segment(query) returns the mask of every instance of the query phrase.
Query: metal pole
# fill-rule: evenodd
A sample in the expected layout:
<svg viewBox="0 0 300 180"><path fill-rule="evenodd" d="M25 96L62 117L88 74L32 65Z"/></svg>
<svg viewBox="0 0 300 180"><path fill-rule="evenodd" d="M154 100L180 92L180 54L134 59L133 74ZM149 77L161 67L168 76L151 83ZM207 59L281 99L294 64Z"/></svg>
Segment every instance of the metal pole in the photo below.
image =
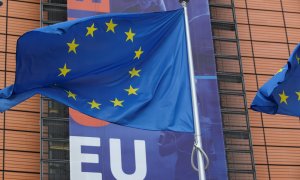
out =
<svg viewBox="0 0 300 180"><path fill-rule="evenodd" d="M197 98L195 85L194 76L194 70L192 52L190 36L189 26L187 10L187 4L188 0L181 0L179 1L184 9L186 35L187 43L188 54L189 70L189 75L191 87L192 101L193 112L195 137L195 144L197 152L197 156L198 170L199 180L204 180L206 179L205 172L204 162L202 154L200 150L198 149L202 149L202 145L200 128L199 115L198 111Z"/></svg>

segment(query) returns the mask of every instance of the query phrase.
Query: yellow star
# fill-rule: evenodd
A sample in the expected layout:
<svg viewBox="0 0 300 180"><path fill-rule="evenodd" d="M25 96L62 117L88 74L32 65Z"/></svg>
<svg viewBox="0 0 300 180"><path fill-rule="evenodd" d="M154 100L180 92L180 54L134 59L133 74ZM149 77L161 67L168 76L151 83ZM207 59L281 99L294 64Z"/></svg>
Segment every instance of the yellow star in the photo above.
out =
<svg viewBox="0 0 300 180"><path fill-rule="evenodd" d="M298 62L298 65L300 63L300 59L297 55L296 53L296 58Z"/></svg>
<svg viewBox="0 0 300 180"><path fill-rule="evenodd" d="M296 93L298 96L298 101L300 101L300 91L296 92Z"/></svg>
<svg viewBox="0 0 300 180"><path fill-rule="evenodd" d="M141 46L138 51L135 51L135 55L134 59L138 58L138 60L143 52L141 48Z"/></svg>
<svg viewBox="0 0 300 180"><path fill-rule="evenodd" d="M128 92L128 95L133 95L131 94L137 95L136 91L140 88L134 88L130 85L129 89L126 89L124 90Z"/></svg>
<svg viewBox="0 0 300 180"><path fill-rule="evenodd" d="M277 74L283 71L285 68L282 68L278 70L276 74Z"/></svg>
<svg viewBox="0 0 300 180"><path fill-rule="evenodd" d="M130 76L131 74L131 78L135 76L139 76L138 77L140 76L139 73L141 70L136 70L134 67L131 71L129 71Z"/></svg>
<svg viewBox="0 0 300 180"><path fill-rule="evenodd" d="M110 102L114 103L114 107L118 106L123 107L123 104L121 104L125 101L123 100L121 100L121 101L116 98L114 99L116 100L111 100Z"/></svg>
<svg viewBox="0 0 300 180"><path fill-rule="evenodd" d="M91 35L93 38L94 34L94 30L95 31L98 29L94 27L94 23L89 27L87 27L87 31L86 36Z"/></svg>
<svg viewBox="0 0 300 180"><path fill-rule="evenodd" d="M131 40L133 43L133 38L135 35L136 34L131 31L131 27L128 32L126 32L124 33L128 36L127 37L126 41Z"/></svg>
<svg viewBox="0 0 300 180"><path fill-rule="evenodd" d="M114 28L118 25L116 24L114 24L112 20L112 18L109 23L106 23L107 27L107 31L105 32L112 31L114 34L115 32Z"/></svg>
<svg viewBox="0 0 300 180"><path fill-rule="evenodd" d="M74 98L72 99L76 100L76 96L78 96L70 91L66 91L68 95L68 98Z"/></svg>
<svg viewBox="0 0 300 180"><path fill-rule="evenodd" d="M100 107L98 106L102 105L98 103L94 100L91 101L93 102L89 102L87 103L91 105L91 109L97 108L95 109L100 109Z"/></svg>
<svg viewBox="0 0 300 180"><path fill-rule="evenodd" d="M68 53L70 53L72 50L76 55L76 48L80 45L75 43L75 37L71 43L67 43L67 44L69 47Z"/></svg>
<svg viewBox="0 0 300 180"><path fill-rule="evenodd" d="M59 68L59 69L61 73L57 76L62 76L63 74L64 78L67 74L68 73L72 70L70 69L68 69L66 65L66 63L63 68Z"/></svg>
<svg viewBox="0 0 300 180"><path fill-rule="evenodd" d="M286 105L287 103L288 105L287 100L289 96L286 95L284 91L283 90L282 94L279 94L280 98L280 103L283 103L283 101Z"/></svg>

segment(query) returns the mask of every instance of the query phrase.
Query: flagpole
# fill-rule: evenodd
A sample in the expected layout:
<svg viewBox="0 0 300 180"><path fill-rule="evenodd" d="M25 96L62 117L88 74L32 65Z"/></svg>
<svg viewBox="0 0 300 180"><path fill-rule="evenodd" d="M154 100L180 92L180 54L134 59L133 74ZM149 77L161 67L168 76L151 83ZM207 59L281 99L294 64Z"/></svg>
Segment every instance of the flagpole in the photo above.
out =
<svg viewBox="0 0 300 180"><path fill-rule="evenodd" d="M196 149L197 153L198 172L199 180L204 180L206 179L205 172L204 162L202 154L203 150L202 149L202 145L200 128L199 115L198 111L197 98L195 85L194 76L194 70L192 52L190 36L189 25L187 9L187 4L189 0L179 0L179 1L184 9L185 24L187 44L188 52L189 72L190 84L191 84L192 104L193 109L194 127L195 134L194 136L195 140L194 145Z"/></svg>

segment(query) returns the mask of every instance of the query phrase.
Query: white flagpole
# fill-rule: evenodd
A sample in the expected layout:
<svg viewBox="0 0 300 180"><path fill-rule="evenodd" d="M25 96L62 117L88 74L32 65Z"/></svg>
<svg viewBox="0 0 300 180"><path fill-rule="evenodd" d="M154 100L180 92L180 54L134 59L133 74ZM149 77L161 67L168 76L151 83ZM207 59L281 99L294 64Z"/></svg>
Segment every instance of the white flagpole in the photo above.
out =
<svg viewBox="0 0 300 180"><path fill-rule="evenodd" d="M204 162L201 150L202 150L202 145L200 128L199 115L198 111L197 98L194 77L194 70L192 52L190 37L189 24L187 10L187 6L188 0L179 0L179 1L184 9L185 23L186 34L187 44L188 53L189 71L189 75L191 87L192 101L193 112L195 137L195 142L194 146L195 146L197 152L198 170L199 180L204 180L206 179L205 172Z"/></svg>

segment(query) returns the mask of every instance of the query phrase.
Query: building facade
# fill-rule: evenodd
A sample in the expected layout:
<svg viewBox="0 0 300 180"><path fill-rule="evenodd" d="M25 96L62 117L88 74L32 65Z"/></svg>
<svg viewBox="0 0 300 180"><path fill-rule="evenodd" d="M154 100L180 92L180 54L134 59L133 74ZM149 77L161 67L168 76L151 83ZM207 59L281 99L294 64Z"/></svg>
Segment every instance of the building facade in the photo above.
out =
<svg viewBox="0 0 300 180"><path fill-rule="evenodd" d="M300 123L299 118L280 115L269 115L256 112L248 109L257 90L261 86L284 65L293 49L300 41L300 0L210 0L211 15L220 95L228 168L229 179L300 179L300 142L296 139L300 134ZM0 178L5 179L68 179L68 133L67 118L68 114L66 108L46 98L36 96L0 115ZM13 83L15 70L15 50L17 38L27 31L49 24L66 20L66 1L56 0L43 1L31 0L4 0L0 10L0 89Z"/></svg>
<svg viewBox="0 0 300 180"><path fill-rule="evenodd" d="M300 20L300 15L298 9L300 6L300 1L294 0L281 0L271 1L249 0L240 0L236 2L236 8L243 66L248 105L248 108L258 89L287 62L287 59L296 45L300 42L299 26ZM299 128L300 123L299 118L279 115L269 115L256 112L250 110L249 113L256 169L257 179L299 179L300 175L299 158L299 142L296 134L300 133Z"/></svg>
<svg viewBox="0 0 300 180"><path fill-rule="evenodd" d="M3 179L39 179L40 169L40 122L40 96L36 96L20 105L4 113L0 113L0 152L0 166L1 170L0 177ZM23 1L7 1L5 0L0 8L0 80L1 82L0 89L14 82L15 62L15 52L16 42L19 36L25 32L40 26L40 2L35 0Z"/></svg>

